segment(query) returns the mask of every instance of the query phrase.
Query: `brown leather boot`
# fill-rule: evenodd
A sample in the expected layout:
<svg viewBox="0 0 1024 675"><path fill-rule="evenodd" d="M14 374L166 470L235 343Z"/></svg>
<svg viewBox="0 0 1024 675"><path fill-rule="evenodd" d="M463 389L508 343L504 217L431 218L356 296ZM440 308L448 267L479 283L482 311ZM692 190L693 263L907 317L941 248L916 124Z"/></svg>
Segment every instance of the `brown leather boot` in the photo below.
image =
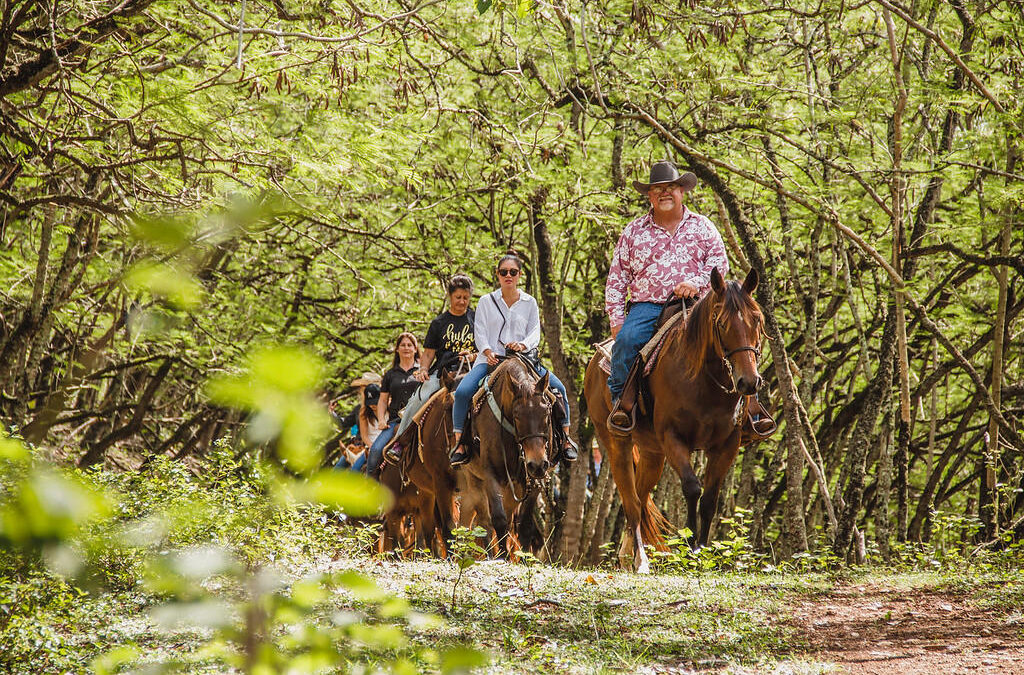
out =
<svg viewBox="0 0 1024 675"><path fill-rule="evenodd" d="M627 376L621 396L613 401L612 408L606 423L609 429L613 434L624 435L631 433L636 423L636 415L635 406L639 390L639 381L643 365L639 355L635 360Z"/></svg>

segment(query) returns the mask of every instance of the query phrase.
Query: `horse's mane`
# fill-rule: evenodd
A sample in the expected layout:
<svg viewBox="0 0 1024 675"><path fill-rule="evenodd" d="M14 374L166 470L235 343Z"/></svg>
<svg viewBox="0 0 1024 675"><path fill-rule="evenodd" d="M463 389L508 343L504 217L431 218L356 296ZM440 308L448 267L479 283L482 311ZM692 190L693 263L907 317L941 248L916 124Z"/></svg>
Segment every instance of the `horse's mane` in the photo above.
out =
<svg viewBox="0 0 1024 675"><path fill-rule="evenodd" d="M491 389L498 389L500 384L505 383L508 385L500 388L500 400L503 407L516 398L528 397L532 393L536 381L519 358L511 356L501 362L495 369L493 373L493 379L494 385ZM514 368L513 363L519 366Z"/></svg>
<svg viewBox="0 0 1024 675"><path fill-rule="evenodd" d="M737 314L744 317L748 330L757 335L763 331L763 315L759 305L749 294L744 291L741 284L735 281L727 281L721 302L717 301L717 293L710 291L690 310L681 336L684 374L691 379L696 377L709 357L709 352L719 358L723 356L720 343L716 338L716 325L722 323L724 317Z"/></svg>

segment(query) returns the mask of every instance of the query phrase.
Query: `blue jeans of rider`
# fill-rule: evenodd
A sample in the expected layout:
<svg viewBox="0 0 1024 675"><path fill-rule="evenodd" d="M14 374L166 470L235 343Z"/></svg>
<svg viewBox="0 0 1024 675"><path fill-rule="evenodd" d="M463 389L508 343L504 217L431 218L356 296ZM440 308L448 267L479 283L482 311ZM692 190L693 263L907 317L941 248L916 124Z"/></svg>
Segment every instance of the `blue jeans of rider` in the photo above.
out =
<svg viewBox="0 0 1024 675"><path fill-rule="evenodd" d="M382 463L384 448L393 436L401 420L395 420L389 424L387 428L381 431L370 447L366 454L367 458L367 471L369 475L376 475Z"/></svg>
<svg viewBox="0 0 1024 675"><path fill-rule="evenodd" d="M468 411L473 397L487 373L488 367L486 362L473 367L460 383L454 394L453 417L453 427L455 431L462 433ZM557 392L561 399L566 413L565 424L569 424L566 387L553 373L541 366L538 370L538 374L542 376L549 372L549 381L552 388Z"/></svg>
<svg viewBox="0 0 1024 675"><path fill-rule="evenodd" d="M664 306L658 303L635 303L631 307L617 336L612 351L611 374L607 380L613 401L621 396L630 369L641 348L652 338L656 331L657 320Z"/></svg>

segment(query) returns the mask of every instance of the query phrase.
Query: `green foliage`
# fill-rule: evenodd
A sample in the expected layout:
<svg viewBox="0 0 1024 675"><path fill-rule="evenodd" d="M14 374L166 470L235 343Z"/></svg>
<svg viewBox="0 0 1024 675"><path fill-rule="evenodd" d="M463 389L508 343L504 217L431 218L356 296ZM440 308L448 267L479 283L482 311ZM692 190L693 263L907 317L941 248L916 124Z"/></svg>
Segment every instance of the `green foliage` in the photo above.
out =
<svg viewBox="0 0 1024 675"><path fill-rule="evenodd" d="M707 545L696 551L689 546L693 535L687 527L678 531L678 536L669 538L666 542L669 551L654 551L653 561L659 569L671 574L702 573L722 571L752 572L762 570L766 565L769 556L755 550L746 535L749 530L747 522L751 512L737 507L732 518L721 518L719 530L722 534Z"/></svg>
<svg viewBox="0 0 1024 675"><path fill-rule="evenodd" d="M210 389L221 403L238 405L251 415L251 425L262 425L254 439L275 446L281 456L281 466L236 457L225 444L207 458L197 477L181 463L158 457L140 473L62 472L34 459L20 443L4 438L0 444L0 485L5 496L0 512L0 575L14 579L0 600L0 626L13 664L55 664L76 657L54 640L45 617L71 618L78 586L122 593L140 591L155 602L148 613L160 631L189 629L207 636L195 655L205 662L254 673L306 672L380 665L404 673L427 663L453 673L482 662L478 652L461 648L443 655L408 642L407 626L437 623L436 619L413 612L407 603L380 590L373 580L352 570L312 573L294 582L272 564L278 551L290 549L288 535L326 524L330 508L353 516L375 513L387 504L382 487L348 472L310 472L323 461L317 450L326 413L311 395L323 366L297 349L265 349L254 354L243 374L218 380ZM92 669L104 674L144 658L145 651L126 643L93 658ZM191 659L175 657L160 661L161 672L191 671ZM288 467L304 469L311 476L297 479L281 471ZM52 574L31 560L44 555Z"/></svg>
<svg viewBox="0 0 1024 675"><path fill-rule="evenodd" d="M477 540L487 536L487 531L483 528L478 526L471 529L464 527L456 527L453 531L452 551L449 558L454 562L457 569L457 575L452 587L451 600L451 611L455 611L457 604L457 590L465 571L474 565L478 557L486 557L487 553L485 549L478 544Z"/></svg>

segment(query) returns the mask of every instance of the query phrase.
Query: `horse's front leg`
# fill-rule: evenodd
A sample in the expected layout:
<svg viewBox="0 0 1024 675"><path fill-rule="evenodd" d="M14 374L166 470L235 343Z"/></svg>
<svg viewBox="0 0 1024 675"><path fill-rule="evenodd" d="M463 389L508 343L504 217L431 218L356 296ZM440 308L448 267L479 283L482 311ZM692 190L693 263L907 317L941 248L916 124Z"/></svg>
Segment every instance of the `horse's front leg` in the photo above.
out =
<svg viewBox="0 0 1024 675"><path fill-rule="evenodd" d="M645 548L643 533L645 522L650 532L649 538L661 536L654 533L656 526L651 520L652 516L649 512L649 505L650 495L662 475L665 461L664 453L654 451L647 451L641 445L636 471L636 490L641 509L641 515L634 532L637 545L636 553L638 558L637 573L646 574L650 572L649 562ZM655 539L646 543L656 544Z"/></svg>
<svg viewBox="0 0 1024 675"><path fill-rule="evenodd" d="M717 508L720 491L725 477L736 459L739 448L739 430L737 429L729 438L725 446L707 450L708 460L704 478L704 491L700 503L700 535L698 539L698 547L708 544L711 524Z"/></svg>
<svg viewBox="0 0 1024 675"><path fill-rule="evenodd" d="M662 441L668 461L680 478L682 491L687 503L687 527L690 532L688 540L691 549L698 550L701 544L698 534L698 501L701 496L702 490L701 485L693 469L691 461L691 449L673 433L669 432L663 436Z"/></svg>
<svg viewBox="0 0 1024 675"><path fill-rule="evenodd" d="M497 546L496 557L502 559L506 558L506 547L509 521L505 508L502 495L502 489L495 479L491 478L488 482L487 496L491 525L494 531Z"/></svg>

